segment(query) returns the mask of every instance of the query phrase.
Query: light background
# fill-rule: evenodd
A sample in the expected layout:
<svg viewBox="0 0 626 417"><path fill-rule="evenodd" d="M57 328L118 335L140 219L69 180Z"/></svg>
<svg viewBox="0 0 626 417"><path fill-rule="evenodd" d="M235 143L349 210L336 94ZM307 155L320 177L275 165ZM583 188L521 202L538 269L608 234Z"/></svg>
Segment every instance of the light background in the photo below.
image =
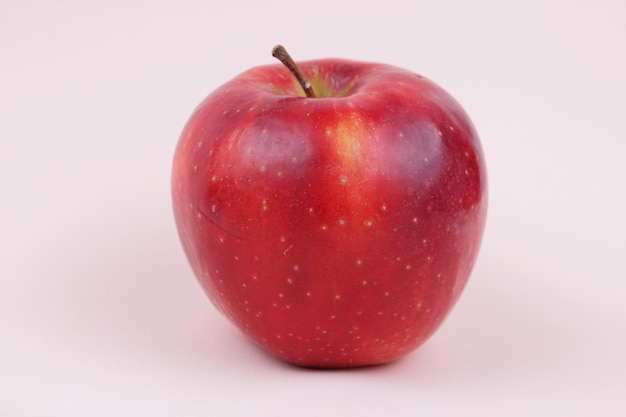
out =
<svg viewBox="0 0 626 417"><path fill-rule="evenodd" d="M315 1L1 1L0 12L0 416L422 416L626 416L626 305L625 238L626 2L616 1ZM481 135L490 175L490 211L482 251L465 293L439 332L417 352L390 366L348 371L307 371L283 365L251 345L209 304L186 263L174 228L169 191L171 159L179 133L194 107L213 89L249 67L274 62L269 52L275 43L283 43L298 60L333 56L389 63L419 72L443 86L463 104Z"/></svg>

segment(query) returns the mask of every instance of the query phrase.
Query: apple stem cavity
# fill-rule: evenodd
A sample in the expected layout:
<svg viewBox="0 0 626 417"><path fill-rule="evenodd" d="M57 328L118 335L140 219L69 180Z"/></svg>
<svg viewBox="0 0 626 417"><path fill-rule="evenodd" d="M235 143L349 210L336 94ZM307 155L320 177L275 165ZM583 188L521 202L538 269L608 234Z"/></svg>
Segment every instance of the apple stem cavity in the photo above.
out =
<svg viewBox="0 0 626 417"><path fill-rule="evenodd" d="M284 47L281 45L276 45L272 50L272 56L276 58L284 64L295 77L305 93L307 98L314 98L316 97L310 82L304 77L303 73Z"/></svg>

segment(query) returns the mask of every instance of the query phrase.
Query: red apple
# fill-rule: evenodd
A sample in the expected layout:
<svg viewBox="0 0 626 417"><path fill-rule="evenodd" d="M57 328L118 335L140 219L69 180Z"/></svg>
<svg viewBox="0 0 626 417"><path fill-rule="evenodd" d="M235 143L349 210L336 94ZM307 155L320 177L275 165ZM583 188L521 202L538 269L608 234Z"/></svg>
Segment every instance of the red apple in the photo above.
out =
<svg viewBox="0 0 626 417"><path fill-rule="evenodd" d="M486 218L487 196L485 163L477 134L465 111L446 91L424 77L393 66L333 59L294 63L279 46L274 54L286 64L261 66L242 73L209 95L194 112L182 133L174 157L172 185L174 214L182 245L196 277L216 307L258 345L287 362L309 367L346 367L386 363L404 356L426 341L440 325L462 293L477 256Z"/></svg>

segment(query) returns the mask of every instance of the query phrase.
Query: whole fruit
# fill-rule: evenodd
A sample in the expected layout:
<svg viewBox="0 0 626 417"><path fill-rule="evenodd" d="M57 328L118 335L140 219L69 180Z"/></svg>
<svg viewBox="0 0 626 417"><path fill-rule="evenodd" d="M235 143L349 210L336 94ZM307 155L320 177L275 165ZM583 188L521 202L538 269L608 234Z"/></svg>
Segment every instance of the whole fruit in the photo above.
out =
<svg viewBox="0 0 626 417"><path fill-rule="evenodd" d="M258 345L285 361L307 367L345 367L377 364L396 360L417 348L435 332L460 296L477 257L487 212L486 168L476 130L460 105L444 90L426 78L393 66L334 59L294 63L280 45L273 54L285 63L251 68L214 91L196 109L182 132L174 157L172 185L174 214L182 245L196 277L216 307Z"/></svg>

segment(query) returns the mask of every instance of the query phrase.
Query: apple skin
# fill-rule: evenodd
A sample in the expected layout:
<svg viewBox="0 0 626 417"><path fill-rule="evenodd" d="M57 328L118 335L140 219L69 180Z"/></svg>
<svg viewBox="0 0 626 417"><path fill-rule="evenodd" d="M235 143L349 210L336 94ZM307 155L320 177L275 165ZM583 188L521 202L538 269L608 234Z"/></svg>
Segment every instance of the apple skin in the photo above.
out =
<svg viewBox="0 0 626 417"><path fill-rule="evenodd" d="M316 91L316 98L307 98L290 72L280 64L257 67L241 74L212 93L196 109L182 132L174 157L172 187L175 220L184 251L199 282L217 308L258 345L284 361L306 367L351 367L385 363L401 358L425 342L442 323L465 287L479 250L487 213L487 180L483 154L477 133L465 112L449 94L428 79L394 66L334 59L298 63Z"/></svg>

